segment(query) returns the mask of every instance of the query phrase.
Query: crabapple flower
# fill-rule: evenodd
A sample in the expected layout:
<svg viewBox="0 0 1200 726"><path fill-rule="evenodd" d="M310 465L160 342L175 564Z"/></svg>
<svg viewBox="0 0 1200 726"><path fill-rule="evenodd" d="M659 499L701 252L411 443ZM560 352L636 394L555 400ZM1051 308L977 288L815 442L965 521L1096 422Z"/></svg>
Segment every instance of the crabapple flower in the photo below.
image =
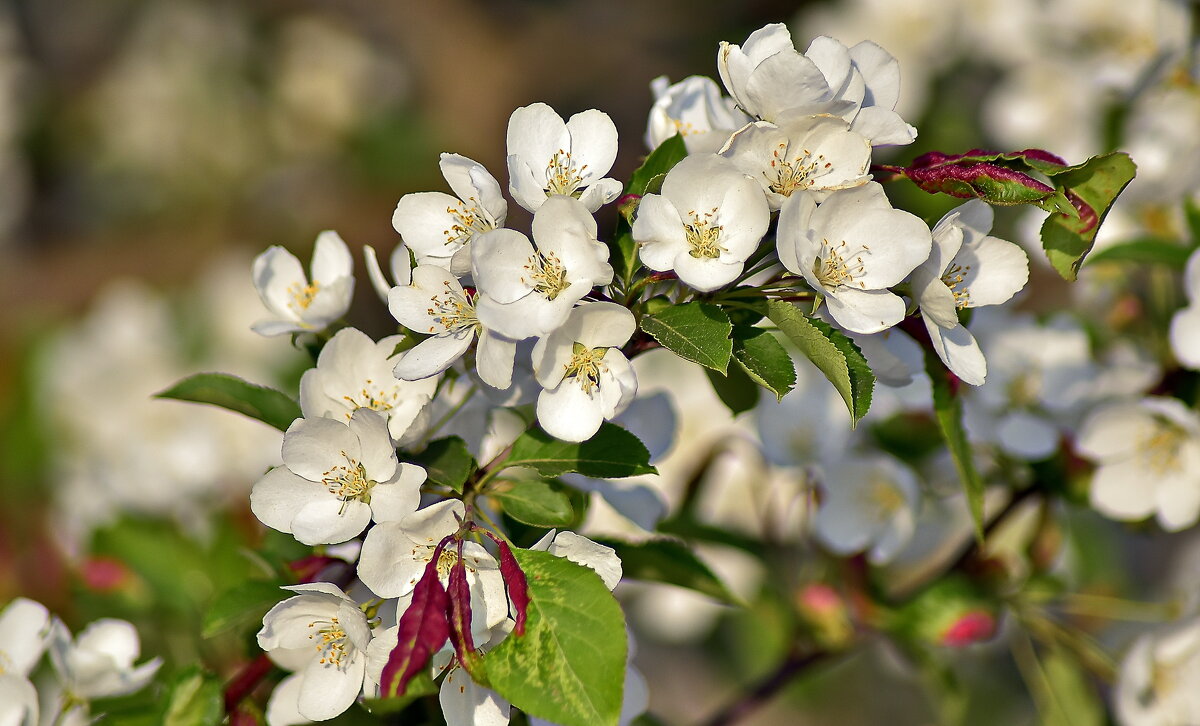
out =
<svg viewBox="0 0 1200 726"><path fill-rule="evenodd" d="M329 418L297 419L285 433L282 448L283 466L273 469L255 484L251 492L251 510L264 524L279 531L293 534L297 540L308 545L341 543L361 533L370 521L383 522L399 520L417 509L426 471L417 465L399 462L384 418L372 409L360 408L353 413L348 422Z"/></svg>
<svg viewBox="0 0 1200 726"><path fill-rule="evenodd" d="M1174 314L1170 325L1170 341L1172 352L1183 367L1200 371L1200 252L1191 254L1186 266L1183 280L1184 290L1189 302L1188 306Z"/></svg>
<svg viewBox="0 0 1200 726"><path fill-rule="evenodd" d="M732 160L737 167L762 185L772 210L778 210L785 199L798 191L819 193L855 187L866 183L870 178L868 171L871 155L871 146L866 138L851 130L847 122L837 117L821 115L788 116L777 125L762 121L749 124L734 134L720 154Z"/></svg>
<svg viewBox="0 0 1200 726"><path fill-rule="evenodd" d="M20 597L11 601L0 614L0 723L15 726L33 726L38 723L39 713L38 693L27 677L40 659L46 647L47 636L50 625L50 615L44 606L32 600Z"/></svg>
<svg viewBox="0 0 1200 726"><path fill-rule="evenodd" d="M733 99L723 96L715 81L705 76L690 76L672 86L666 76L659 76L650 83L655 100L650 112L645 137L647 147L652 150L676 134L681 135L689 153L715 153L726 143L732 133L750 121L750 117L740 110Z"/></svg>
<svg viewBox="0 0 1200 726"><path fill-rule="evenodd" d="M343 328L321 350L315 367L305 372L300 380L300 404L304 418L323 417L349 421L356 410L365 407L386 416L390 436L401 446L424 434L420 420L435 392L438 379L434 377L413 381L398 380L392 373L400 355L393 353L403 336L388 336L376 343L365 334L355 328Z"/></svg>
<svg viewBox="0 0 1200 726"><path fill-rule="evenodd" d="M55 620L51 627L49 654L62 683L67 703L128 695L144 688L153 678L161 664L161 659L155 658L137 666L133 665L140 653L140 643L137 631L131 623L123 620L105 618L90 623L74 640L62 621Z"/></svg>
<svg viewBox="0 0 1200 726"><path fill-rule="evenodd" d="M566 122L549 106L543 103L535 103L515 110L510 118L507 131L508 166L510 177L509 191L515 201L530 212L535 212L547 198L556 195L572 196L578 199L593 213L601 206L616 199L623 186L616 179L602 178L610 170L616 157L618 137L615 125L607 114L594 109L575 114Z"/></svg>
<svg viewBox="0 0 1200 726"><path fill-rule="evenodd" d="M575 303L595 287L612 283L613 275L607 246L598 241L596 220L582 203L570 197L555 196L547 199L534 214L532 232L536 247L522 233L506 229L492 231L480 236L474 246L473 259L474 277L479 294L476 300L476 311L482 325L514 340L547 335L564 323Z"/></svg>
<svg viewBox="0 0 1200 726"><path fill-rule="evenodd" d="M743 270L745 261L756 249L769 225L770 211L763 193L756 182L741 171L729 160L713 154L688 156L674 166L665 177L660 194L647 194L641 199L632 228L633 238L639 243L639 256L646 266L657 271L674 270L681 281L700 291L711 291L733 282Z"/></svg>
<svg viewBox="0 0 1200 726"><path fill-rule="evenodd" d="M394 284L390 282L384 274L378 259L376 251L369 245L364 245L364 255L368 277L377 295L383 303L387 303L390 289L395 286L407 286L411 284L411 264L408 247L401 243L394 248L389 258L389 268Z"/></svg>
<svg viewBox="0 0 1200 726"><path fill-rule="evenodd" d="M498 182L481 164L461 155L444 153L440 157L440 170L456 196L440 192L426 192L406 194L399 200L392 219L393 226L414 254L418 265L432 264L444 267L460 277L471 271L470 244L480 234L503 226L507 213L507 205Z"/></svg>
<svg viewBox="0 0 1200 726"><path fill-rule="evenodd" d="M993 223L993 209L982 200L974 199L950 211L932 228L933 243L929 259L913 271L911 278L913 293L935 350L945 365L963 381L972 385L982 385L986 376L986 360L973 335L959 322L957 310L1005 303L1028 282L1028 258L1019 245L987 235Z"/></svg>
<svg viewBox="0 0 1200 726"><path fill-rule="evenodd" d="M919 500L919 488L915 475L905 466L885 455L860 457L832 466L822 485L823 499L814 516L814 533L823 544L836 553L845 555L867 550L869 562L883 565L897 555L913 534Z"/></svg>
<svg viewBox="0 0 1200 726"><path fill-rule="evenodd" d="M634 333L636 325L633 315L621 305L605 302L591 302L573 309L565 325L546 337L538 339L532 353L535 377L543 389L538 398L536 407L538 423L551 435L566 441L585 441L595 434L602 422L619 414L636 395L637 379L629 361L619 349Z"/></svg>
<svg viewBox="0 0 1200 726"><path fill-rule="evenodd" d="M718 53L718 71L725 86L741 108L756 118L775 123L790 114L827 114L839 116L851 123L851 129L870 139L873 146L912 143L917 131L893 111L899 99L900 72L897 60L876 44L866 40L851 48L829 37L817 36L804 54L797 51L787 27L782 24L770 24L752 33L742 46L722 41Z"/></svg>
<svg viewBox="0 0 1200 726"><path fill-rule="evenodd" d="M1178 531L1195 524L1200 513L1200 417L1176 398L1147 397L1137 402L1110 404L1090 414L1080 428L1077 445L1080 454L1097 464L1090 488L1090 504L1102 514L1117 520L1136 521L1155 513L1160 526L1169 531Z"/></svg>
<svg viewBox="0 0 1200 726"><path fill-rule="evenodd" d="M1174 623L1156 632L1144 634L1135 641L1122 661L1113 696L1116 715L1121 726L1179 726L1183 724L1200 723L1200 691L1194 685L1200 682L1200 618L1194 616L1187 620Z"/></svg>
<svg viewBox="0 0 1200 726"><path fill-rule="evenodd" d="M801 275L824 298L830 314L840 326L857 333L874 333L895 326L905 316L905 302L887 289L903 280L911 271L928 258L932 242L929 228L917 216L892 208L879 183L870 182L853 189L834 191L819 207L810 195L791 196L782 206L778 226L777 244L779 259L789 271Z"/></svg>
<svg viewBox="0 0 1200 726"><path fill-rule="evenodd" d="M441 540L457 531L465 514L465 507L460 500L444 500L417 511L400 520L378 524L367 534L359 557L358 574L363 583L376 594L384 598L403 597L411 593L422 576ZM463 543L463 554L471 593L472 625L481 639L490 628L508 618L508 603L504 584L497 561L478 543L467 541ZM444 586L458 557L456 547L445 547L437 564L439 574Z"/></svg>
<svg viewBox="0 0 1200 726"><path fill-rule="evenodd" d="M404 353L394 369L394 375L403 380L420 380L441 373L465 353L478 335L479 341L476 356L476 369L481 379L493 388L506 389L511 385L516 343L499 335L480 323L476 310L474 290L469 294L450 271L435 265L421 265L412 270L411 285L392 288L388 297L389 309L395 319L411 330L431 336Z"/></svg>
<svg viewBox="0 0 1200 726"><path fill-rule="evenodd" d="M318 236L313 255L310 282L297 258L283 247L273 246L256 258L253 265L253 279L260 298L272 316L254 323L252 329L261 335L272 336L293 333L318 332L345 314L349 307L354 289L353 261L347 245L336 232L326 230Z"/></svg>
<svg viewBox="0 0 1200 726"><path fill-rule="evenodd" d="M284 681L271 697L286 702L294 697L299 715L313 721L329 720L347 710L363 689L367 649L372 636L364 611L336 585L325 583L309 583L282 588L299 594L276 605L264 616L262 629L257 634L258 644L275 663L288 670L297 672L297 676ZM268 705L268 712L282 713L289 710L273 703ZM272 726L279 722L271 719Z"/></svg>

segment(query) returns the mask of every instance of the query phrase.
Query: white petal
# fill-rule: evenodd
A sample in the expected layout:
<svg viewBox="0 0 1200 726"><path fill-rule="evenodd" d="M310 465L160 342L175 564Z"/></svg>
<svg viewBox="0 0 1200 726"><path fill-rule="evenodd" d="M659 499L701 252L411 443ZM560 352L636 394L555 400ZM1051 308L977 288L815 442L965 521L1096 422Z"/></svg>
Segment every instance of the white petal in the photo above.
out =
<svg viewBox="0 0 1200 726"><path fill-rule="evenodd" d="M439 693L439 701L447 726L506 726L509 722L511 705L498 694L474 683L467 672L462 667L454 667L447 675L441 685Z"/></svg>
<svg viewBox="0 0 1200 726"><path fill-rule="evenodd" d="M342 501L334 497L308 503L298 512L291 525L293 534L300 543L309 545L328 544L337 544L348 540L358 535L365 529L371 518L371 510L369 506L358 500Z"/></svg>
<svg viewBox="0 0 1200 726"><path fill-rule="evenodd" d="M402 380L416 381L428 378L444 371L467 351L475 337L473 329L464 329L456 333L448 333L428 338L402 354L393 371L395 376Z"/></svg>
<svg viewBox="0 0 1200 726"><path fill-rule="evenodd" d="M975 244L965 244L953 261L962 267L963 280L956 289L968 292L967 307L979 307L1004 303L1024 287L1028 280L1028 258L1024 250L1017 244L987 235Z"/></svg>
<svg viewBox="0 0 1200 726"><path fill-rule="evenodd" d="M649 194L644 196L640 202L632 229L633 238L639 243L639 256L643 264L655 271L666 271L671 269L675 258L678 253L687 249L686 237L682 219L676 207L662 195Z"/></svg>
<svg viewBox="0 0 1200 726"><path fill-rule="evenodd" d="M1044 459L1056 451L1059 444L1059 432L1054 426L1042 419L1027 413L1018 411L1007 416L1000 422L997 431L1001 446L1008 452L1016 456L1033 461Z"/></svg>
<svg viewBox="0 0 1200 726"><path fill-rule="evenodd" d="M450 210L458 210L463 206L459 199L442 192L421 192L406 194L400 199L393 214L393 226L402 237L404 242L422 262L428 258L448 259L462 244L450 244L459 235L452 228L460 223L458 219Z"/></svg>
<svg viewBox="0 0 1200 726"><path fill-rule="evenodd" d="M353 413L348 427L360 442L360 454L358 461L364 468L369 479L376 481L388 481L394 476L398 464L395 448L391 441L386 418L378 412L365 408L360 408Z"/></svg>
<svg viewBox="0 0 1200 726"><path fill-rule="evenodd" d="M42 655L46 646L46 636L50 621L49 611L44 605L28 598L16 597L0 613L0 642L4 656L4 671L21 676L27 675Z"/></svg>
<svg viewBox="0 0 1200 726"><path fill-rule="evenodd" d="M299 698L303 680L302 673L293 673L279 682L271 692L266 709L266 717L268 726L296 726L311 723L309 719L299 713Z"/></svg>
<svg viewBox="0 0 1200 726"><path fill-rule="evenodd" d="M617 199L623 188L621 182L612 178L602 178L591 183L580 195L579 200L589 212L595 212L602 206Z"/></svg>
<svg viewBox="0 0 1200 726"><path fill-rule="evenodd" d="M585 185L603 177L611 169L616 157L618 144L618 132L611 118L604 112L595 109L591 109L573 115L566 123L566 128L571 138L570 150L577 168L587 167L581 174Z"/></svg>
<svg viewBox="0 0 1200 726"><path fill-rule="evenodd" d="M307 286L307 278L300 262L292 253L280 246L273 246L255 258L253 266L253 278L256 289L265 306L277 316L293 320L298 319L295 311L291 308L292 298L289 288L297 284L301 287ZM266 335L278 334L262 332Z"/></svg>
<svg viewBox="0 0 1200 726"><path fill-rule="evenodd" d="M331 283L340 278L353 276L353 258L348 247L337 232L328 229L319 234L315 244L312 265L312 278L314 282L319 282L324 285Z"/></svg>
<svg viewBox="0 0 1200 726"><path fill-rule="evenodd" d="M950 327L942 327L927 318L925 322L933 347L943 362L958 378L971 385L983 385L986 375L986 361L978 344L968 329L960 324Z"/></svg>
<svg viewBox="0 0 1200 726"><path fill-rule="evenodd" d="M1156 502L1146 485L1146 474L1136 460L1130 460L1101 465L1093 475L1090 491L1090 501L1093 508L1111 518L1126 521L1135 521L1143 519L1155 511Z"/></svg>
<svg viewBox="0 0 1200 726"><path fill-rule="evenodd" d="M530 294L533 287L526 280L530 273L528 267L535 254L534 246L525 235L511 229L496 229L478 236L472 244L472 266L474 279L481 293L500 303L510 303Z"/></svg>
<svg viewBox="0 0 1200 726"><path fill-rule="evenodd" d="M587 538L569 531L562 531L557 534L546 550L553 554L596 571L609 589L613 590L621 580L622 574L621 561L613 548L601 545Z"/></svg>
<svg viewBox="0 0 1200 726"><path fill-rule="evenodd" d="M399 522L381 522L371 529L364 540L357 568L358 576L371 591L384 598L396 597L410 593L425 569L426 561L415 557L412 539L405 533L403 520Z"/></svg>
<svg viewBox="0 0 1200 726"><path fill-rule="evenodd" d="M861 73L866 85L866 94L863 99L863 106L881 106L893 110L899 101L901 77L899 63L895 57L874 42L863 41L850 48L849 52L855 68Z"/></svg>
<svg viewBox="0 0 1200 726"><path fill-rule="evenodd" d="M720 258L696 257L692 256L689 251L680 251L675 258L672 265L681 282L701 292L709 292L725 286L734 281L744 269L744 264L740 261L727 262Z"/></svg>
<svg viewBox="0 0 1200 726"><path fill-rule="evenodd" d="M1200 304L1194 304L1175 313L1171 322L1169 332L1171 349L1181 366L1194 370L1200 369Z"/></svg>
<svg viewBox="0 0 1200 726"><path fill-rule="evenodd" d="M282 460L292 472L313 482L321 482L328 471L336 465L345 465L348 459L358 462L362 453L358 438L345 423L325 418L297 419L285 433L282 448Z"/></svg>
<svg viewBox="0 0 1200 726"><path fill-rule="evenodd" d="M420 488L427 476L425 469L415 464L407 463L399 463L399 473L393 481L379 483L372 489L370 506L372 513L372 519L376 522L397 521L416 512L420 502Z"/></svg>
<svg viewBox="0 0 1200 726"><path fill-rule="evenodd" d="M591 438L598 430L604 420L598 395L586 393L578 383L571 379L563 381L554 391L543 390L537 401L537 418L539 423L546 432L561 440L580 442Z"/></svg>
<svg viewBox="0 0 1200 726"><path fill-rule="evenodd" d="M271 470L253 486L250 496L251 511L265 525L279 531L290 533L292 529L291 523L300 510L309 503L331 496L328 491L320 485L296 475L286 468L281 466Z"/></svg>
<svg viewBox="0 0 1200 726"><path fill-rule="evenodd" d="M843 287L828 296L825 300L831 315L838 324L850 331L861 333L873 333L882 331L899 323L905 316L905 305L902 298L886 290L864 290L848 287Z"/></svg>
<svg viewBox="0 0 1200 726"><path fill-rule="evenodd" d="M7 726L36 726L39 721L39 710L38 693L32 684L25 678L12 673L0 673L0 724Z"/></svg>
<svg viewBox="0 0 1200 726"><path fill-rule="evenodd" d="M863 107L858 113L851 125L852 130L871 140L872 146L895 145L906 145L913 142L917 136L917 130L902 119L895 111L879 106Z"/></svg>
<svg viewBox="0 0 1200 726"><path fill-rule="evenodd" d="M476 355L476 369L481 379L487 384L503 391L511 386L517 344L485 329L480 337Z"/></svg>
<svg viewBox="0 0 1200 726"><path fill-rule="evenodd" d="M317 721L328 720L344 712L354 703L363 687L365 666L365 654L354 653L339 668L328 663L323 664L314 658L302 673L303 681L301 685L298 706L299 712L307 718Z"/></svg>

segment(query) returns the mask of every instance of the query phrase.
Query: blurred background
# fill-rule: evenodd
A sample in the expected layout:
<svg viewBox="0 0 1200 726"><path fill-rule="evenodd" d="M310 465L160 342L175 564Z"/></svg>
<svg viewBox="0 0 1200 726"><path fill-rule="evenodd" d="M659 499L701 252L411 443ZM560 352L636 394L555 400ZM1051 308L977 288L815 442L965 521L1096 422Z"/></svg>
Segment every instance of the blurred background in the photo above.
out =
<svg viewBox="0 0 1200 726"><path fill-rule="evenodd" d="M1126 196L1141 206L1113 214L1117 227L1163 231L1179 226L1166 210L1198 187L1200 104L1190 72L1195 7L1166 0L857 0L810 2L691 0L455 0L381 3L364 0L7 0L0 5L0 572L0 604L19 594L39 599L74 625L105 613L155 623L146 648L181 663L228 647L169 628L195 619L215 593L254 570L243 549L284 544L260 541L245 499L250 486L278 457L278 433L228 414L149 398L192 371L217 370L292 388L308 360L284 341L258 338L247 327L262 314L248 272L254 255L276 243L306 259L319 230L337 229L354 250L366 243L386 254L398 243L390 213L403 193L445 188L436 163L443 150L473 157L504 181L504 129L513 108L545 101L564 115L595 107L613 116L623 141L613 176L624 179L640 162L654 76L715 75L718 41L739 42L766 22L788 22L801 49L813 35L830 34L849 45L870 37L901 59L904 87L900 112L921 131L916 145L888 152L904 162L929 149L1044 147L1074 162L1121 144L1141 164L1141 176ZM655 599L639 661L651 684L652 710L669 723L693 721L728 699L730 678L747 683L783 653L770 600L712 632L713 606L679 595ZM888 656L866 655L835 680L826 674L795 689L808 723L844 722L933 723L935 716ZM395 327L369 292L360 258L354 321L375 337ZM906 207L934 221L954 202L897 188ZM1036 247L1036 227L1017 212L1001 214L1001 235ZM1052 273L1034 264L1035 296L1049 306L1068 299ZM865 683L881 683L879 706L845 706ZM757 723L798 723L786 702L760 714ZM994 685L996 703L1022 689L1010 669ZM706 644L715 659L685 660L695 642ZM722 574L736 581L744 566L733 560ZM1154 535L1137 545L1158 552ZM216 522L206 511L234 511Z"/></svg>

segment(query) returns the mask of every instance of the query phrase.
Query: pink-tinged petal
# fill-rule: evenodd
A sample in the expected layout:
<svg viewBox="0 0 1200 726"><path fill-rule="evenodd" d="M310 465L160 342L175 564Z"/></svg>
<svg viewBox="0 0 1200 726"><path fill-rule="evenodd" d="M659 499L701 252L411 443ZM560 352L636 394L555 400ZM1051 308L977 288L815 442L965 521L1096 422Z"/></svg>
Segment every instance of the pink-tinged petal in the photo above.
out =
<svg viewBox="0 0 1200 726"><path fill-rule="evenodd" d="M476 370L482 380L488 385L501 390L511 387L516 351L516 342L508 340L485 329L480 336L476 354Z"/></svg>
<svg viewBox="0 0 1200 726"><path fill-rule="evenodd" d="M950 371L963 381L971 385L983 385L986 375L986 361L980 348L974 337L966 327L959 324L943 328L926 317L925 322L935 351Z"/></svg>
<svg viewBox="0 0 1200 726"><path fill-rule="evenodd" d="M1136 458L1124 461L1106 464L1099 467L1095 472L1092 479L1089 498L1092 507L1107 517L1124 521L1135 521L1143 519L1154 512L1157 504L1146 481L1146 473Z"/></svg>
<svg viewBox="0 0 1200 726"><path fill-rule="evenodd" d="M744 264L741 260L728 262L720 258L694 257L687 251L681 251L676 255L672 266L681 282L701 292L709 292L725 286L734 281L744 268Z"/></svg>
<svg viewBox="0 0 1200 726"><path fill-rule="evenodd" d="M472 244L472 265L474 279L479 291L499 303L511 303L530 294L532 287L530 283L530 260L536 255L533 245L524 234L510 229L496 229L478 236Z"/></svg>
<svg viewBox="0 0 1200 726"><path fill-rule="evenodd" d="M579 198L580 203L590 212L594 213L602 206L615 200L619 197L623 187L620 181L612 178L603 178L594 181L583 191Z"/></svg>
<svg viewBox="0 0 1200 726"><path fill-rule="evenodd" d="M594 109L590 109L573 115L566 123L566 129L570 136L570 152L584 184L589 184L605 176L615 162L618 146L618 132L611 118L604 112Z"/></svg>
<svg viewBox="0 0 1200 726"><path fill-rule="evenodd" d="M851 124L851 130L871 140L873 146L906 145L916 140L917 130L901 118L895 111L879 106L869 106L861 109Z"/></svg>
<svg viewBox="0 0 1200 726"><path fill-rule="evenodd" d="M497 693L476 684L462 667L453 667L441 684L439 695L439 701L447 726L508 726L510 719L511 705Z"/></svg>
<svg viewBox="0 0 1200 726"><path fill-rule="evenodd" d="M866 290L844 287L826 297L826 301L830 314L838 324L850 331L861 333L876 333L896 325L905 317L905 305L903 299L887 290Z"/></svg>
<svg viewBox="0 0 1200 726"><path fill-rule="evenodd" d="M475 337L474 329L465 329L453 334L445 334L428 338L404 353L396 365L393 372L397 378L410 381L422 380L438 374L444 371L467 351Z"/></svg>
<svg viewBox="0 0 1200 726"><path fill-rule="evenodd" d="M963 246L953 262L961 268L962 280L955 289L967 295L967 307L979 307L1004 303L1010 299L1027 284L1029 273L1028 258L1024 250L1017 244L988 235L975 244Z"/></svg>
<svg viewBox="0 0 1200 726"><path fill-rule="evenodd" d="M599 396L595 391L591 394L584 391L581 385L573 379L565 379L554 391L542 390L537 402L537 419L542 428L554 437L565 441L580 442L591 438L598 430L603 420Z"/></svg>
<svg viewBox="0 0 1200 726"><path fill-rule="evenodd" d="M1193 305L1176 312L1171 321L1169 332L1171 348L1176 358L1182 366L1194 370L1200 369L1200 304Z"/></svg>
<svg viewBox="0 0 1200 726"><path fill-rule="evenodd" d="M322 500L311 502L303 507L292 521L292 532L296 539L305 545L334 544L344 542L360 534L371 520L371 507L358 500L343 501L335 498L327 498Z"/></svg>
<svg viewBox="0 0 1200 726"><path fill-rule="evenodd" d="M687 249L686 236L682 219L678 210L668 199L660 195L650 194L642 197L632 229L633 237L639 245L639 256L643 264L655 271L666 271L671 269L675 258L678 253Z"/></svg>
<svg viewBox="0 0 1200 726"><path fill-rule="evenodd" d="M340 278L353 276L353 258L346 244L337 232L328 229L319 234L315 244L312 265L312 280L323 285L329 284Z"/></svg>
<svg viewBox="0 0 1200 726"><path fill-rule="evenodd" d="M301 714L314 721L328 720L343 713L354 703L363 687L365 666L364 654L354 653L339 666L328 663L321 663L319 659L314 658L302 673L303 680L300 690L298 709Z"/></svg>
<svg viewBox="0 0 1200 726"><path fill-rule="evenodd" d="M899 100L901 77L899 63L895 57L874 42L863 41L850 48L849 52L855 68L861 73L866 86L866 93L863 99L863 106L879 106L891 109L895 108Z"/></svg>
<svg viewBox="0 0 1200 726"><path fill-rule="evenodd" d="M394 476L398 463L395 448L391 440L386 417L381 413L365 408L359 408L353 413L349 423L350 430L358 438L360 445L360 455L358 461L364 468L368 479L375 481L388 481Z"/></svg>
<svg viewBox="0 0 1200 726"><path fill-rule="evenodd" d="M291 252L280 246L273 246L255 258L253 266L253 278L256 290L265 306L276 316L296 320L296 313L291 306L294 297L289 290L294 284L302 288L307 284L307 277L300 262ZM264 335L280 334L263 332Z"/></svg>
<svg viewBox="0 0 1200 726"><path fill-rule="evenodd" d="M295 420L285 433L282 448L282 460L292 472L313 482L321 482L329 470L335 466L347 464L347 458L357 462L361 453L358 439L345 423L325 418Z"/></svg>
<svg viewBox="0 0 1200 726"><path fill-rule="evenodd" d="M401 472L395 481L379 482L372 488L370 505L372 519L376 522L385 522L398 521L416 512L420 502L420 488L426 477L425 470L419 466L407 463L400 463Z"/></svg>
<svg viewBox="0 0 1200 726"><path fill-rule="evenodd" d="M422 262L429 258L445 259L450 257L467 239L459 239L459 233L451 228L459 224L459 218L450 210L458 210L463 206L459 199L441 192L421 192L406 194L400 199L394 212L392 222L395 229L401 236L404 242Z"/></svg>

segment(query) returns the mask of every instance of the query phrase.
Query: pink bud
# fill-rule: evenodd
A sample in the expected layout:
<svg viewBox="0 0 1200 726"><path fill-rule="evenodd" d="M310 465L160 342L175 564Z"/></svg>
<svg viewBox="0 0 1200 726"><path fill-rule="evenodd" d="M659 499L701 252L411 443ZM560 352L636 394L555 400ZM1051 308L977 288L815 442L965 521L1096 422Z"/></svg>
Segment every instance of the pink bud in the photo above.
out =
<svg viewBox="0 0 1200 726"><path fill-rule="evenodd" d="M991 613L976 610L967 612L957 618L942 634L940 640L941 644L952 647L962 647L988 639L995 633L996 621Z"/></svg>

